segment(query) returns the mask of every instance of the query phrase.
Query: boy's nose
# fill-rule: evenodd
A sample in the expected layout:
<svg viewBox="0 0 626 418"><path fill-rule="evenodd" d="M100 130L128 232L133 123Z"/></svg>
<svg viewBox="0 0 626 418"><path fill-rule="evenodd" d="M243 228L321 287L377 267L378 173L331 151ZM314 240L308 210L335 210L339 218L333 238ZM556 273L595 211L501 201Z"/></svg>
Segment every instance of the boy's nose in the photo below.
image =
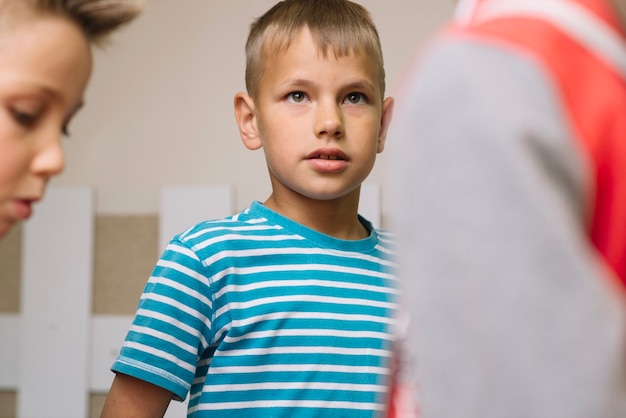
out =
<svg viewBox="0 0 626 418"><path fill-rule="evenodd" d="M46 138L40 149L37 150L32 162L32 171L38 175L49 177L55 176L63 171L65 163L65 159L60 136L59 134Z"/></svg>
<svg viewBox="0 0 626 418"><path fill-rule="evenodd" d="M329 104L320 103L317 108L316 115L315 129L318 137L339 137L343 135L344 130L342 117L340 109L338 105L334 103L327 103Z"/></svg>

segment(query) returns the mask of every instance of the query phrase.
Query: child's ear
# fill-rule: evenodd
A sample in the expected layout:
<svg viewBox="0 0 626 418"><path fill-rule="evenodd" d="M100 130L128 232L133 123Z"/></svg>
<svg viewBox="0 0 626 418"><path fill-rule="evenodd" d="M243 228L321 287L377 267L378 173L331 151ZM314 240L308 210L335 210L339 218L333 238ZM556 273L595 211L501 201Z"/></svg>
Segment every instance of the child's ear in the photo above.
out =
<svg viewBox="0 0 626 418"><path fill-rule="evenodd" d="M247 93L237 93L234 99L234 107L236 120L242 141L246 147L251 150L256 150L262 147L262 143L258 133L258 130L255 111L255 105L253 100Z"/></svg>
<svg viewBox="0 0 626 418"><path fill-rule="evenodd" d="M379 132L377 152L380 153L384 150L387 134L392 118L393 114L393 110L395 103L394 99L391 97L387 97L383 102L381 119L381 123Z"/></svg>

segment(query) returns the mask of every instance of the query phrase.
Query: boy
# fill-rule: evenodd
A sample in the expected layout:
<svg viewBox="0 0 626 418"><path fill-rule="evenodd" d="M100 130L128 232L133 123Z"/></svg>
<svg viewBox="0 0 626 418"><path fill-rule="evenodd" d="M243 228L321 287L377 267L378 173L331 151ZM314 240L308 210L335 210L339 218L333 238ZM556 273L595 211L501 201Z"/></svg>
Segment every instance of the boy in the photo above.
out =
<svg viewBox="0 0 626 418"><path fill-rule="evenodd" d="M83 95L91 73L92 63L90 44L101 42L113 31L132 20L138 15L140 8L136 2L120 0L0 0L0 111L0 238L6 235L13 225L30 217L35 203L43 198L48 180L62 171L64 162L61 140L62 134L66 134L68 125L83 103Z"/></svg>
<svg viewBox="0 0 626 418"><path fill-rule="evenodd" d="M383 151L394 100L384 97L384 69L378 34L365 8L346 0L288 0L278 3L252 25L246 47L246 93L236 94L234 102L236 118L244 145L250 150L264 149L273 192L263 204L256 202L240 213L226 219L204 222L175 237L162 255L142 295L137 315L121 352L112 369L117 373L103 410L102 417L138 416L149 417L162 416L172 398L184 399L190 391L188 414L195 417L368 417L384 414L388 388L396 288L391 270L389 237L357 214L360 186L371 170L377 154Z"/></svg>

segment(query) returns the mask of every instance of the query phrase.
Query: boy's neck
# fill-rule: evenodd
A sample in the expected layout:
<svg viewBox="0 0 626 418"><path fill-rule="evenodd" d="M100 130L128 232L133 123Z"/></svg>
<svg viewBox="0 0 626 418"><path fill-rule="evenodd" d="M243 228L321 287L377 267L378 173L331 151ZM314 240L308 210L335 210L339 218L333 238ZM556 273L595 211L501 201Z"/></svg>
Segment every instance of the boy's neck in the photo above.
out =
<svg viewBox="0 0 626 418"><path fill-rule="evenodd" d="M350 240L364 239L369 236L369 232L358 218L358 192L354 196L333 200L318 200L307 198L303 196L288 201L280 200L273 194L264 202L265 206L294 221L311 229L339 239Z"/></svg>

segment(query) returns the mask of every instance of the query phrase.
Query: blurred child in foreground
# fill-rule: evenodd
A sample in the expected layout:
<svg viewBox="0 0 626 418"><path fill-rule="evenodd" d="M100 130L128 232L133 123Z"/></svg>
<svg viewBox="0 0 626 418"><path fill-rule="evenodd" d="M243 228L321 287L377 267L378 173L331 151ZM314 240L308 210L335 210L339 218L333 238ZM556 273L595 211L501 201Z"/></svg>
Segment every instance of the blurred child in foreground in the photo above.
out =
<svg viewBox="0 0 626 418"><path fill-rule="evenodd" d="M394 127L393 173L393 217L399 236L400 270L419 367L420 405L424 418L483 418L626 417L626 29L625 0L481 0L459 2L457 19L423 52L404 83Z"/></svg>

